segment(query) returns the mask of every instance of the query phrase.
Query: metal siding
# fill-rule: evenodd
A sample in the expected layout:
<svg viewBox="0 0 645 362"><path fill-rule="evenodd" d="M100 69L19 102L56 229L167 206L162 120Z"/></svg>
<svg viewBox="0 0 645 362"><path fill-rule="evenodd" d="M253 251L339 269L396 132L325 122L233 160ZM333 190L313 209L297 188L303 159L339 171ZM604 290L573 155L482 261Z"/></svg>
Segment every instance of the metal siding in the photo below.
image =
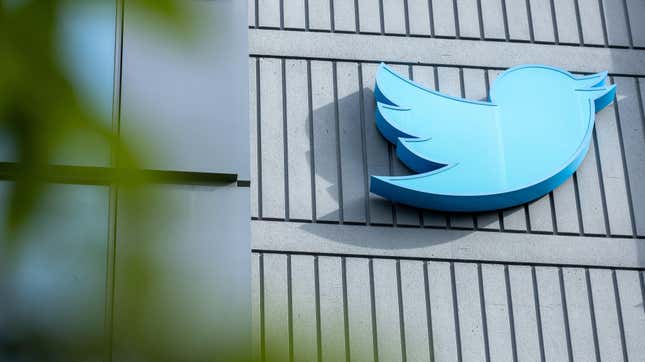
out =
<svg viewBox="0 0 645 362"><path fill-rule="evenodd" d="M263 235L254 237L259 255L278 254L290 258L290 275L270 277L287 283L291 303L292 360L488 360L618 360L641 357L645 322L643 273L645 249L645 189L642 185L645 146L643 106L644 88L640 32L640 1L578 0L496 0L484 1L419 0L283 0L282 26L315 32L250 30L258 42L251 45L251 98L255 99L254 64L284 64L284 76L280 66L258 68L260 103L250 109L252 142L261 147L252 150L252 159L260 173L255 176L262 211L253 216L277 221L254 221ZM551 193L535 201L511 209L471 215L450 214L395 205L368 192L369 175L410 174L374 125L374 76L380 60L388 61L398 72L435 90L475 99L487 99L489 88L503 68L525 62L547 62L581 73L607 69L616 75L618 101L597 114L591 147L577 174ZM253 276L286 273L284 265L267 265ZM258 307L266 304L267 283L254 281L254 288L263 288ZM285 299L284 289L277 288L276 300ZM262 138L271 131L272 141Z"/></svg>

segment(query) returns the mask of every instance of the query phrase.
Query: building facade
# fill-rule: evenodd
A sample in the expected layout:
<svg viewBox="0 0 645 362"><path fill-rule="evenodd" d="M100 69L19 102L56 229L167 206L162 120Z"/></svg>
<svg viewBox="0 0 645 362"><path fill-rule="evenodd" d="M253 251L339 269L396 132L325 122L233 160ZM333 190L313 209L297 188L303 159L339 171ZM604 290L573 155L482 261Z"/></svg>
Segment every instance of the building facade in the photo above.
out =
<svg viewBox="0 0 645 362"><path fill-rule="evenodd" d="M645 360L645 119L643 110L645 97L645 2L636 0L253 0L249 2L249 52L253 338L255 358L268 361L364 360L397 361L558 361ZM369 175L410 174L374 126L374 76L379 62L386 62L401 74L443 93L474 99L487 99L489 86L501 71L517 64L536 63L552 65L580 74L607 70L618 94L613 104L597 114L591 147L580 169L560 187L537 201L507 210L474 214L446 214L396 205L369 193Z"/></svg>

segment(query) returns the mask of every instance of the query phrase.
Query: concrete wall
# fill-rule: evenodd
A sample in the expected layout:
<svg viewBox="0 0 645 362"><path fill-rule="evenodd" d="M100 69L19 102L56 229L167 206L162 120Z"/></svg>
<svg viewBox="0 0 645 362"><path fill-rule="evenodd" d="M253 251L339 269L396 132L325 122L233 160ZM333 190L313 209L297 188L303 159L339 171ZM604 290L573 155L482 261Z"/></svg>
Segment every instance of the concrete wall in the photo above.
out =
<svg viewBox="0 0 645 362"><path fill-rule="evenodd" d="M645 220L645 77L645 5L642 1L576 0L457 0L251 0L249 9L251 181L254 308L254 349L257 357L272 361L301 360L464 360L640 360L645 354ZM580 74L607 70L618 87L617 101L597 115L593 143L585 161L573 177L541 200L507 210L469 215L442 214L393 204L368 193L368 175L409 174L374 126L373 76L380 60L390 63L398 72L441 92L476 99L486 99L489 85L504 68L523 63L548 63Z"/></svg>

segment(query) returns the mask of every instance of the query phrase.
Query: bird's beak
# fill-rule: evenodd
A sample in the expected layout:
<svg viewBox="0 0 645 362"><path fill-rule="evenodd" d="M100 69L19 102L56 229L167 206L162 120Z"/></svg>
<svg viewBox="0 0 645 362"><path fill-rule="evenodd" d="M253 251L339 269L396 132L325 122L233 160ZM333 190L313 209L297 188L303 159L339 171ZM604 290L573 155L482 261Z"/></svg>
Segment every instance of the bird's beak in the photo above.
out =
<svg viewBox="0 0 645 362"><path fill-rule="evenodd" d="M603 72L597 73L589 75L577 77L575 80L576 84L576 88L580 89L596 87L604 85L609 72L605 71Z"/></svg>
<svg viewBox="0 0 645 362"><path fill-rule="evenodd" d="M593 87L582 89L576 89L577 92L583 92L585 96L589 99L594 101L595 107L595 112L598 112L604 108L608 105L614 100L616 91L616 84L608 86L601 86Z"/></svg>
<svg viewBox="0 0 645 362"><path fill-rule="evenodd" d="M615 92L616 86L614 85L606 86L605 83L609 72L605 71L603 72L597 73L585 76L577 77L575 80L575 89L577 92L581 92L589 99L594 101L595 107L595 111L597 112L601 110L611 103L615 97Z"/></svg>

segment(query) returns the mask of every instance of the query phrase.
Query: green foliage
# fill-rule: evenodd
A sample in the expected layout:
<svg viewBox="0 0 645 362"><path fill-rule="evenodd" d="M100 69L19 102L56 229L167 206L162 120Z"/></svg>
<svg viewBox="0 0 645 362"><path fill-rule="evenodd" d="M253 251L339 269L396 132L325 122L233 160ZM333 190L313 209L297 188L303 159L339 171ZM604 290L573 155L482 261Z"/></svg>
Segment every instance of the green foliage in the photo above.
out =
<svg viewBox="0 0 645 362"><path fill-rule="evenodd" d="M37 207L45 186L41 175L43 167L54 162L61 149L68 148L80 134L82 138L100 141L84 142L74 148L73 152L81 155L101 153L100 148L106 145L112 150L113 157L119 155L119 167L136 167L137 163L129 148L118 140L116 127L110 126L110 122L101 119L98 110L80 96L82 91L76 88L60 62L58 40L60 18L64 8L79 2L76 0L0 0L0 132L6 140L11 140L18 167L10 197L6 223L10 237L24 223ZM180 0L137 0L125 2L128 9L169 29L186 33L190 30L190 15Z"/></svg>

